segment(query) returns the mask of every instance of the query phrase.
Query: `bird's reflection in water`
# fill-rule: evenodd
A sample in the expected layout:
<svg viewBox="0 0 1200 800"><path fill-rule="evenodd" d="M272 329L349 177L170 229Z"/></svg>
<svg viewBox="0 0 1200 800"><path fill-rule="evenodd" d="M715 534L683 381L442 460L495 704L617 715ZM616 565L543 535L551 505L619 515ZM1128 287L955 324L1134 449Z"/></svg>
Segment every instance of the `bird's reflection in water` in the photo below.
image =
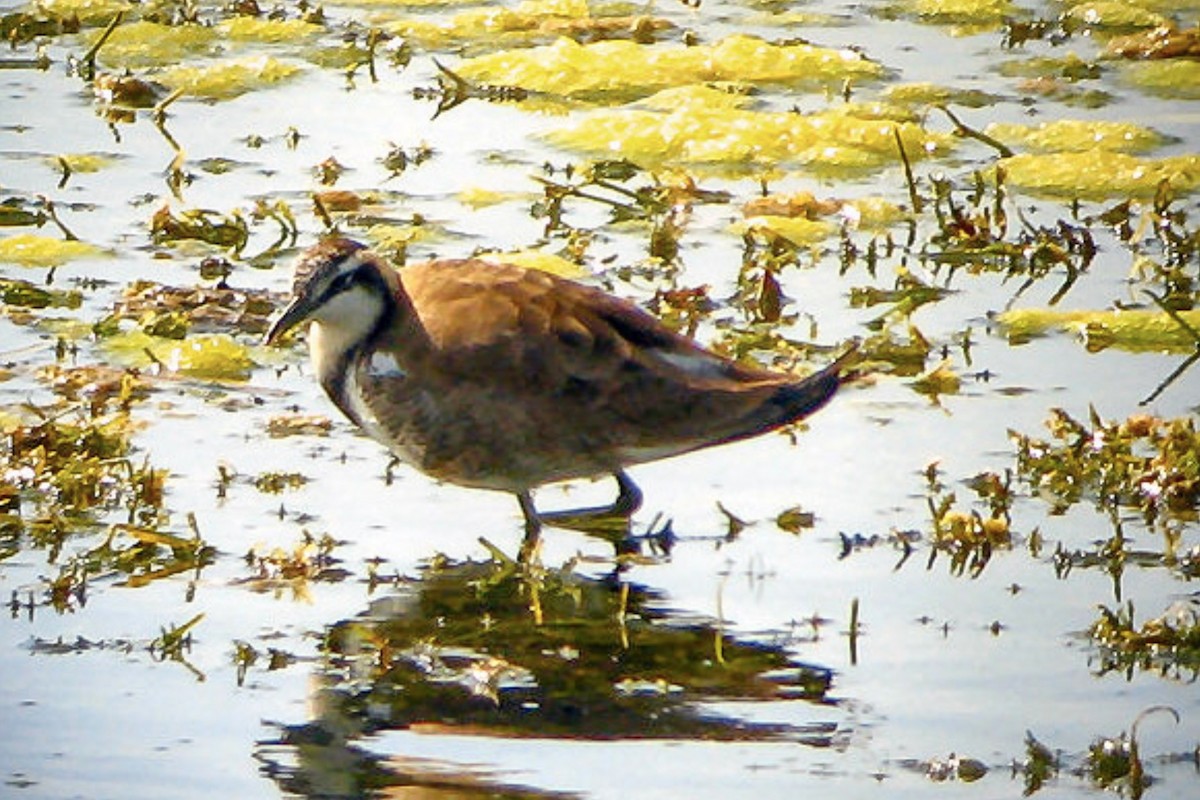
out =
<svg viewBox="0 0 1200 800"><path fill-rule="evenodd" d="M514 561L496 553L492 561L432 561L395 592L374 601L363 615L337 623L326 632L323 664L315 678L309 722L282 728L279 739L261 744L258 754L265 772L289 792L309 796L352 796L384 787L425 787L434 797L555 796L513 786L471 768L407 758L375 756L357 744L362 737L390 730L534 739L628 740L793 741L819 747L830 746L841 734L836 723L769 724L722 714L715 705L726 701L781 700L827 705L832 671L796 660L784 635L756 642L729 636L720 620L669 610L662 595L624 579L620 571L598 577L583 574L575 563L559 568Z"/></svg>

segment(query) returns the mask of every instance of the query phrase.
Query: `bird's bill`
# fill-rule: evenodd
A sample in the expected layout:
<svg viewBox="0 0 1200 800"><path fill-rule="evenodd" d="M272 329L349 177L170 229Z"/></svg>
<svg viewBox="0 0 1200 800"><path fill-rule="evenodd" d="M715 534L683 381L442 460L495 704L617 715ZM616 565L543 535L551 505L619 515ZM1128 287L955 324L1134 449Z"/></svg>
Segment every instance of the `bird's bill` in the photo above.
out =
<svg viewBox="0 0 1200 800"><path fill-rule="evenodd" d="M272 325L265 338L265 343L269 346L276 345L286 333L302 323L306 320L311 309L304 296L296 296Z"/></svg>

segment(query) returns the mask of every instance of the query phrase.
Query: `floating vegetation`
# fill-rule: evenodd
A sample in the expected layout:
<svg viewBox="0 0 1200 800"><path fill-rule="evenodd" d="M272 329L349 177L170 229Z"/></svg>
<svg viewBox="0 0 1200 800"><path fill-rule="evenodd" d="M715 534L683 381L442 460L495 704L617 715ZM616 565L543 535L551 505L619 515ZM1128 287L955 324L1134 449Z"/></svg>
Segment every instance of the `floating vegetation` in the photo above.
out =
<svg viewBox="0 0 1200 800"><path fill-rule="evenodd" d="M1150 151L1167 143L1167 139L1154 130L1129 122L1068 120L1064 119L1032 125L1011 123L994 123L987 126L985 133L1011 146L1024 147L1043 152L1085 152L1095 149L1103 151L1138 153Z"/></svg>
<svg viewBox="0 0 1200 800"><path fill-rule="evenodd" d="M1026 756L1021 762L1013 764L1014 772L1019 771L1023 776L1025 787L1024 796L1031 796L1051 783L1069 776L1079 778L1092 788L1110 791L1121 797L1140 798L1155 780L1146 772L1147 764L1139 751L1138 728L1153 715L1166 715L1179 724L1179 713L1167 706L1152 706L1139 713L1128 731L1124 731L1116 736L1097 736L1083 754L1072 754L1051 748L1039 740L1030 732L1026 732ZM1159 764L1175 762L1191 763L1195 760L1195 753L1178 753L1156 760Z"/></svg>
<svg viewBox="0 0 1200 800"><path fill-rule="evenodd" d="M1048 781L1057 776L1060 768L1060 760L1057 754L1036 738L1032 732L1027 731L1025 741L1026 750L1025 757L1020 763L1014 762L1014 772L1019 769L1024 779L1024 796L1030 796L1042 788Z"/></svg>
<svg viewBox="0 0 1200 800"><path fill-rule="evenodd" d="M340 560L333 554L339 543L327 534L316 537L305 531L300 541L291 548L280 547L266 548L256 546L246 553L244 560L253 573L240 582L257 592L278 592L287 588L296 599L307 599L309 584L313 582L335 582L343 580L349 576L348 572L338 566Z"/></svg>
<svg viewBox="0 0 1200 800"><path fill-rule="evenodd" d="M997 95L977 89L958 89L930 83L904 83L889 86L882 91L881 97L889 103L912 106L935 106L952 105L970 108L982 108L991 106L1000 99Z"/></svg>
<svg viewBox="0 0 1200 800"><path fill-rule="evenodd" d="M1161 517L1191 514L1200 504L1200 440L1195 419L1189 416L1166 419L1148 415L1134 415L1123 421L1104 422L1093 409L1086 425L1060 409L1055 409L1047 422L1051 437L1049 441L1014 432L1009 433L1017 449L1017 473L1059 513L1085 498L1104 511L1131 508L1140 511L1148 526Z"/></svg>
<svg viewBox="0 0 1200 800"><path fill-rule="evenodd" d="M957 395L961 388L961 378L953 369L948 358L944 360L913 380L910 384L914 391L930 396L936 402L941 395Z"/></svg>
<svg viewBox="0 0 1200 800"><path fill-rule="evenodd" d="M103 335L116 332L124 320L133 320L146 333L167 338L181 339L190 333L214 333L234 331L257 335L264 333L277 304L264 290L233 289L225 286L209 287L171 287L148 280L137 280L126 285L108 317L95 325L96 331Z"/></svg>
<svg viewBox="0 0 1200 800"><path fill-rule="evenodd" d="M280 19L237 16L221 24L221 31L232 40L266 43L301 42L313 38L325 30L322 26L303 19Z"/></svg>
<svg viewBox="0 0 1200 800"><path fill-rule="evenodd" d="M239 252L245 247L250 235L249 224L243 215L238 211L226 214L207 209L186 209L176 214L169 206L165 205L154 213L150 223L152 237L156 242L167 243L185 240L195 240Z"/></svg>
<svg viewBox="0 0 1200 800"><path fill-rule="evenodd" d="M111 32L98 52L98 60L105 66L114 70L142 70L152 67L164 67L177 64L183 59L206 55L214 55L220 49L220 39L217 31L209 26L198 24L167 24L141 20L120 25Z"/></svg>
<svg viewBox="0 0 1200 800"><path fill-rule="evenodd" d="M186 573L197 574L214 560L217 552L193 530L193 535L188 537L155 528L122 524L113 526L100 543L70 556L60 568L58 576L50 583L50 601L57 611L64 611L73 599L99 576L111 578L122 576L114 585L137 588L155 581Z"/></svg>
<svg viewBox="0 0 1200 800"><path fill-rule="evenodd" d="M227 100L292 79L304 70L300 65L283 61L270 56L256 56L222 61L201 66L179 65L165 69L155 75L156 79L173 89L179 90L188 95L211 100Z"/></svg>
<svg viewBox="0 0 1200 800"><path fill-rule="evenodd" d="M798 218L813 220L830 217L838 220L841 224L857 229L883 229L897 222L910 218L909 211L884 197L874 196L844 200L831 198L819 199L811 192L803 191L790 194L774 194L749 200L743 207L743 213L747 219Z"/></svg>
<svg viewBox="0 0 1200 800"><path fill-rule="evenodd" d="M189 519L192 536L183 536L163 530L168 518L163 503L166 472L133 458L131 438L136 426L128 411L138 394L137 378L126 372L106 393L80 387L91 399L77 411L34 422L7 425L0 441L0 496L3 500L0 558L18 551L9 545L24 539L30 547L46 550L48 562L58 564L57 576L45 579L44 602L61 612L72 610L86 601L87 587L100 577L122 576L121 584L136 587L155 580L202 568L211 561L216 552L202 540L193 520ZM121 520L109 525L99 543L68 551L68 540L103 530L106 521L115 518ZM110 401L118 410L105 410Z"/></svg>
<svg viewBox="0 0 1200 800"><path fill-rule="evenodd" d="M947 491L940 479L940 472L936 462L926 466L927 502L933 524L930 540L931 546L929 565L933 564L939 552L949 555L951 574L978 577L988 565L994 552L999 549L1010 549L1012 545L1010 509L1013 500L1010 475L1000 476L993 473L981 473L969 482L970 487L989 509L986 518L977 510L964 511L956 507L957 495Z"/></svg>
<svg viewBox="0 0 1200 800"><path fill-rule="evenodd" d="M280 494L286 491L300 489L310 481L303 473L289 472L264 472L255 477L253 482L256 489L261 492L268 494Z"/></svg>
<svg viewBox="0 0 1200 800"><path fill-rule="evenodd" d="M1160 97L1183 100L1200 100L1200 62L1193 59L1171 59L1123 64L1120 74L1123 81L1129 85Z"/></svg>
<svg viewBox="0 0 1200 800"><path fill-rule="evenodd" d="M1041 196L1096 200L1125 197L1152 198L1165 187L1174 195L1189 193L1200 187L1200 155L1185 155L1150 159L1095 148L1078 152L1058 152L1039 154L1019 154L1000 160L999 165L1006 171L1008 184Z"/></svg>
<svg viewBox="0 0 1200 800"><path fill-rule="evenodd" d="M156 366L171 372L199 379L222 381L241 382L249 379L252 371L257 365L251 356L248 347L227 334L199 334L187 335L182 338L167 338L156 336L141 330L134 330L106 336L101 342L101 347L113 357L130 366L141 368Z"/></svg>
<svg viewBox="0 0 1200 800"><path fill-rule="evenodd" d="M989 771L988 766L978 759L952 754L945 758L934 758L924 763L925 773L929 780L938 783L949 781L959 781L965 783L972 783L984 777Z"/></svg>
<svg viewBox="0 0 1200 800"><path fill-rule="evenodd" d="M125 110L153 108L165 100L168 94L167 88L158 83L127 74L106 73L97 74L92 82L93 92L98 102L111 106L114 113ZM65 170L71 166L70 161L58 164Z"/></svg>
<svg viewBox="0 0 1200 800"><path fill-rule="evenodd" d="M131 450L130 439L134 424L124 411L90 419L73 420L68 417L42 421L6 429L0 443L6 468L3 480L21 493L23 500L16 506L32 512L30 522L54 508L58 514L80 515L90 511L127 508L134 516L145 498L152 499L159 491L152 487L161 484L161 477L143 476L151 483L149 488L141 482L126 479L137 470L127 460Z"/></svg>
<svg viewBox="0 0 1200 800"><path fill-rule="evenodd" d="M806 114L745 109L745 99L699 86L660 92L638 106L590 111L546 134L548 142L600 157L618 152L631 161L651 168L672 164L706 165L737 174L779 170L784 165L799 165L824 174L856 175L898 163L896 140L898 134L908 154L915 159L946 153L953 145L952 137L930 132L913 122L898 122L878 118L874 109L863 107Z"/></svg>
<svg viewBox="0 0 1200 800"><path fill-rule="evenodd" d="M1097 62L1082 60L1075 52L1060 56L1040 56L1003 62L996 69L1002 76L1035 79L1057 79L1073 82L1098 79L1103 69Z"/></svg>
<svg viewBox="0 0 1200 800"><path fill-rule="evenodd" d="M455 71L466 79L519 87L525 90L562 97L610 102L633 99L671 87L709 82L764 83L819 86L849 81L874 80L883 77L884 68L852 50L837 50L806 44L775 44L750 36L734 35L713 45L681 46L646 46L630 41L603 41L584 45L564 37L551 45L479 56L459 64Z"/></svg>
<svg viewBox="0 0 1200 800"><path fill-rule="evenodd" d="M0 262L8 262L30 267L54 267L76 260L105 256L108 253L100 248L82 241L57 239L33 234L21 233L0 240Z"/></svg>
<svg viewBox="0 0 1200 800"><path fill-rule="evenodd" d="M781 697L823 702L832 680L829 670L796 662L783 648L731 638L718 620L678 619L658 606L653 594L634 584L587 578L568 569L524 568L498 555L494 562L431 563L396 613L347 621L330 630L326 643L327 715L364 724L363 734L385 727L497 736L595 738L685 737L715 740L794 739L823 746L834 736L833 726L818 723L804 727L750 722L720 715L705 706L713 701ZM337 679L345 673L358 676L351 682Z"/></svg>
<svg viewBox="0 0 1200 800"><path fill-rule="evenodd" d="M815 220L797 216L762 215L750 217L734 225L733 231L747 237L769 241L777 238L785 239L792 247L804 247L815 244L835 234L838 229L834 223L822 220Z"/></svg>
<svg viewBox="0 0 1200 800"><path fill-rule="evenodd" d="M1193 57L1200 55L1200 26L1182 30L1170 25L1160 25L1151 30L1113 38L1108 41L1105 47L1105 54L1130 59L1167 59Z"/></svg>
<svg viewBox="0 0 1200 800"><path fill-rule="evenodd" d="M75 154L61 154L47 159L48 164L67 173L95 173L107 168L113 164L117 157L113 155L104 153L77 153Z"/></svg>
<svg viewBox="0 0 1200 800"><path fill-rule="evenodd" d="M135 401L141 401L149 395L149 384L143 375L134 370L122 369L103 364L69 366L57 362L37 370L38 379L49 386L56 395L74 404L85 404L92 418L97 418L111 410L129 411Z"/></svg>
<svg viewBox="0 0 1200 800"><path fill-rule="evenodd" d="M1137 624L1132 602L1126 603L1114 611L1106 606L1100 606L1100 616L1088 629L1087 634L1099 651L1098 673L1103 674L1114 672L1131 679L1136 672L1148 672L1193 683L1200 675L1200 614L1195 603L1180 599L1161 615Z"/></svg>
<svg viewBox="0 0 1200 800"><path fill-rule="evenodd" d="M1116 791L1123 796L1126 792L1134 800L1138 800L1152 782L1141 756L1138 739L1138 726L1152 713L1163 712L1170 715L1178 725L1179 713L1167 706L1153 706L1139 714L1128 732L1124 731L1116 737L1099 737L1090 745L1083 771L1097 787Z"/></svg>
<svg viewBox="0 0 1200 800"><path fill-rule="evenodd" d="M64 290L48 288L20 279L0 278L0 303L9 306L34 309L57 308L78 309L82 302L82 293L77 290Z"/></svg>
<svg viewBox="0 0 1200 800"><path fill-rule="evenodd" d="M1115 0L1093 0L1089 2L1070 3L1066 13L1066 20L1092 28L1111 30L1127 30L1133 28L1156 28L1168 24L1168 20L1163 16L1136 3L1122 2Z"/></svg>
<svg viewBox="0 0 1200 800"><path fill-rule="evenodd" d="M271 417L267 423L267 434L274 438L283 438L298 435L312 435L323 436L328 435L332 427L332 422L328 417L316 415L307 415L290 414Z"/></svg>
<svg viewBox="0 0 1200 800"><path fill-rule="evenodd" d="M92 26L108 24L114 17L130 10L134 6L125 0L37 0L36 5L38 11L52 18L63 20L74 20L83 25Z"/></svg>
<svg viewBox="0 0 1200 800"><path fill-rule="evenodd" d="M464 10L446 19L433 19L410 17L386 23L387 31L429 48L452 46L484 48L511 47L553 40L561 36L581 41L624 38L646 43L654 40L657 33L674 27L667 20L646 15L632 16L626 13L595 15L585 0L524 0L511 7L490 6Z"/></svg>
<svg viewBox="0 0 1200 800"><path fill-rule="evenodd" d="M1200 330L1200 309L1169 313L1150 309L1090 310L1061 310L1044 308L1005 310L993 317L1011 342L1024 343L1033 338L1057 331L1079 335L1090 351L1097 352L1111 347L1136 352L1192 352L1198 343L1185 324Z"/></svg>
<svg viewBox="0 0 1200 800"><path fill-rule="evenodd" d="M1008 18L1020 16L1018 7L1009 0L894 0L885 7L889 13L915 17L922 21L942 25L966 25L985 28L998 27Z"/></svg>
<svg viewBox="0 0 1200 800"><path fill-rule="evenodd" d="M687 209L699 204L728 202L728 193L703 189L688 175L668 170L652 173L627 160L600 160L577 165L569 165L562 169L563 178L546 177L538 178L543 187L543 198L533 205L532 212L536 219L544 219L546 234L556 233L567 238L569 253L584 248L591 235L571 226L564 220L570 203L596 204L608 210L610 219L615 223L640 222L649 224L650 236L648 247L650 257L657 263L669 265L675 263L678 250L678 240L684 229L679 219Z"/></svg>

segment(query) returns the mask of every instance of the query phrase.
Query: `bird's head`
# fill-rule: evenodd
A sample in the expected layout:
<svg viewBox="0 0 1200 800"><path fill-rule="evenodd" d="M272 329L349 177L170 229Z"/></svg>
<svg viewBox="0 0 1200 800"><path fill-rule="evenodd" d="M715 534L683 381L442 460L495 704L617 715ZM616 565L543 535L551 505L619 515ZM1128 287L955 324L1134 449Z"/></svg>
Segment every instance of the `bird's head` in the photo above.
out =
<svg viewBox="0 0 1200 800"><path fill-rule="evenodd" d="M386 275L390 269L379 256L366 249L364 245L346 238L329 238L310 248L300 255L296 263L292 300L271 327L266 337L266 344L277 344L287 332L307 322L315 322L342 341L355 342L365 339L389 311L390 291Z"/></svg>

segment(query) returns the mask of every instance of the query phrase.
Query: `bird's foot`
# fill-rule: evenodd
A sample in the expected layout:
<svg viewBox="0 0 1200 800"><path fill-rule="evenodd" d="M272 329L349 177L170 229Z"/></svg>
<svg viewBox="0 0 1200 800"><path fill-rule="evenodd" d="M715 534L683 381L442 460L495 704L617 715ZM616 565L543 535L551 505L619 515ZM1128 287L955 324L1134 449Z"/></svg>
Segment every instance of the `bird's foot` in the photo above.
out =
<svg viewBox="0 0 1200 800"><path fill-rule="evenodd" d="M643 496L641 491L623 470L613 474L619 488L619 494L613 503L607 505L546 512L537 512L529 492L518 496L525 519L525 536L521 549L521 558L525 562L535 554L540 543L540 530L545 526L575 530L621 543L631 538L632 515L641 507Z"/></svg>

